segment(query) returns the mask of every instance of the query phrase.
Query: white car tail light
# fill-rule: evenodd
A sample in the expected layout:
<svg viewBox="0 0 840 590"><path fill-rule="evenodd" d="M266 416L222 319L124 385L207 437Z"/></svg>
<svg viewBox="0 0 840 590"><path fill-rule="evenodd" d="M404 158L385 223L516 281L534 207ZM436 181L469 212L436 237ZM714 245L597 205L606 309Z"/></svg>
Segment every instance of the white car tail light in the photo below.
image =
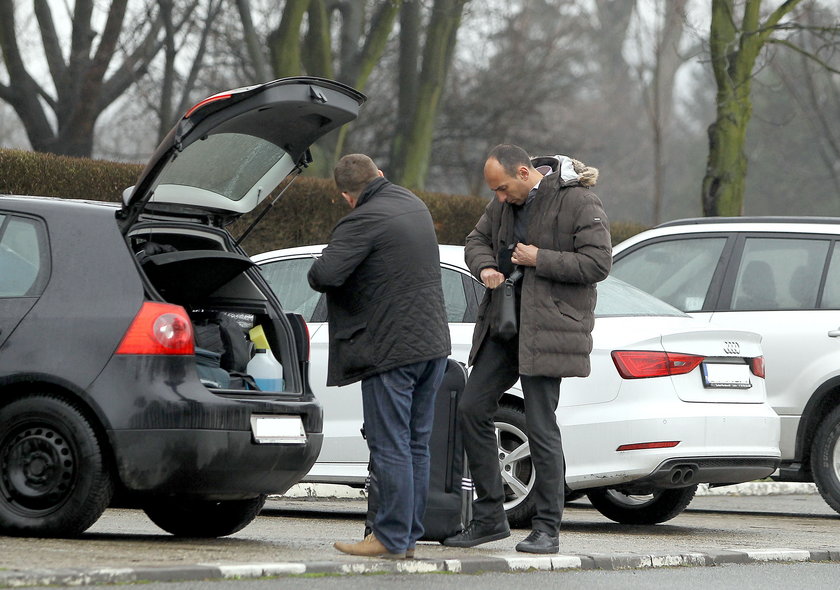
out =
<svg viewBox="0 0 840 590"><path fill-rule="evenodd" d="M703 362L704 357L695 355L654 351L614 351L610 354L617 369L622 378L629 379L647 378L685 374L690 372Z"/></svg>

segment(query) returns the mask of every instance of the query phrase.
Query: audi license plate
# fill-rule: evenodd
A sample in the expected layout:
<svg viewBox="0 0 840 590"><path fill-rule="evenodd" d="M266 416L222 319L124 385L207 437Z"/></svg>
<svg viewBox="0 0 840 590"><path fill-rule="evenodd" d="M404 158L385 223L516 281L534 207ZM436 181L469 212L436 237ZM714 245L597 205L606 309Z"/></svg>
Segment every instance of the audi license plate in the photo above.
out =
<svg viewBox="0 0 840 590"><path fill-rule="evenodd" d="M257 443L268 444L306 444L307 438L301 418L296 416L251 415L251 427L254 439Z"/></svg>
<svg viewBox="0 0 840 590"><path fill-rule="evenodd" d="M750 370L748 365L744 364L710 363L702 363L703 384L707 388L747 389L752 387L750 376Z"/></svg>

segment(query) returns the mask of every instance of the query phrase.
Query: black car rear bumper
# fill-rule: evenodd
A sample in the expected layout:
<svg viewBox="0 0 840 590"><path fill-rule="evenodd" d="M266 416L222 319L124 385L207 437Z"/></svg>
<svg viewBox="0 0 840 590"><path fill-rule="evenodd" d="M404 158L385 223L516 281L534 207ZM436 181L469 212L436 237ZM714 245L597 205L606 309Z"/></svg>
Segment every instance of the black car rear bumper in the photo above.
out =
<svg viewBox="0 0 840 590"><path fill-rule="evenodd" d="M256 444L250 432L222 430L122 430L110 432L119 478L128 491L161 494L193 495L221 499L245 498L268 493L282 493L301 479L313 465L320 451L323 438L321 433L308 434L306 444Z"/></svg>
<svg viewBox="0 0 840 590"><path fill-rule="evenodd" d="M146 356L116 355L88 390L110 440L116 472L122 488L131 493L194 495L217 498L246 498L265 493L282 493L301 479L315 463L323 442L323 409L310 393L263 394L249 391L227 391L215 393L200 383L195 372L195 362L191 356ZM256 443L251 430L251 415L299 417L307 437L303 444Z"/></svg>

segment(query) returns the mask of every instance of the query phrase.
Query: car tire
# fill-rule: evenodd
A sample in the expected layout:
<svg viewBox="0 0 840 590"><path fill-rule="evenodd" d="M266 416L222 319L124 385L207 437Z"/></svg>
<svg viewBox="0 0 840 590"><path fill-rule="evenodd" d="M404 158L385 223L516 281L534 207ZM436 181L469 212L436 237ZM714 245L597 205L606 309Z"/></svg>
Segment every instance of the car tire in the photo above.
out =
<svg viewBox="0 0 840 590"><path fill-rule="evenodd" d="M613 488L601 488L589 491L586 494L593 506L604 516L618 523L640 525L661 523L669 520L680 514L692 500L698 487L694 485L686 488L668 489L658 489L649 494L643 495L632 494Z"/></svg>
<svg viewBox="0 0 840 590"><path fill-rule="evenodd" d="M253 521L265 504L266 494L252 499L219 501L198 499L187 497L175 497L159 498L144 506L145 513L158 527L176 536L209 538L225 536L238 532Z"/></svg>
<svg viewBox="0 0 840 590"><path fill-rule="evenodd" d="M818 428L812 445L811 456L811 470L814 481L822 497L831 508L840 513L840 407L837 407L825 417Z"/></svg>
<svg viewBox="0 0 840 590"><path fill-rule="evenodd" d="M586 495L582 492L578 491L569 491L567 490L564 497L564 503L567 504L574 502L579 499L583 498Z"/></svg>
<svg viewBox="0 0 840 590"><path fill-rule="evenodd" d="M103 447L90 422L77 407L56 396L41 394L17 399L0 408L0 423L3 427L0 437L0 530L3 534L48 537L71 537L82 533L100 517L111 501L114 485L103 451Z"/></svg>
<svg viewBox="0 0 840 590"><path fill-rule="evenodd" d="M511 528L529 528L536 510L531 493L534 485L535 475L529 452L525 446L528 441L524 409L511 405L501 405L494 418L500 466L505 492L504 508Z"/></svg>

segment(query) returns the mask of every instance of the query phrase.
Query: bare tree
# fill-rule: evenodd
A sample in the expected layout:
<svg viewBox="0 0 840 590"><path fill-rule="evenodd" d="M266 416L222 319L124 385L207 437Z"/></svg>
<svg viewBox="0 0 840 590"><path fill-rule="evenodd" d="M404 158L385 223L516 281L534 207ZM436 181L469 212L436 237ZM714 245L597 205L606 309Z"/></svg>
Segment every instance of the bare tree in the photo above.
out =
<svg viewBox="0 0 840 590"><path fill-rule="evenodd" d="M249 0L237 0L237 8L242 18L245 41L251 61L258 63L264 59L260 46L267 46L271 73L277 78L305 74L335 79L363 91L371 72L381 59L403 0L287 0L283 6L279 23L267 32L264 41L252 23L252 9ZM315 174L326 175L331 169L337 154L342 151L348 128L344 127L319 141L312 149L318 153L313 167ZM259 72L262 66L255 65L255 70ZM336 32L336 23L341 23Z"/></svg>
<svg viewBox="0 0 840 590"><path fill-rule="evenodd" d="M163 45L164 62L162 79L158 82L160 89L160 96L157 104L152 106L159 116L158 136L161 140L192 103L192 93L195 88L201 70L204 65L208 42L217 18L222 10L225 0L205 0L202 6L198 6L203 0L194 0L184 7L183 13L178 14L174 0L157 0L164 30ZM191 40L195 42L195 48L190 60L185 58L183 49ZM188 70L184 73L178 73L178 61L186 64ZM203 12L195 17L197 11Z"/></svg>
<svg viewBox="0 0 840 590"><path fill-rule="evenodd" d="M421 0L285 0L279 24L267 33L267 42L273 74L278 77L307 74L336 79L363 91L374 69L382 60L399 15L400 28L399 95L396 107L400 114L398 127L391 136L392 144L389 175L394 180L417 188L423 185L428 169L429 155L442 92L452 59L461 17L469 0L434 0L429 11ZM324 175L331 169L337 154L342 152L349 128L345 127L316 144L315 172ZM236 7L243 14L250 11L247 1L239 0ZM252 27L245 36L259 34ZM248 40L247 47L258 45Z"/></svg>
<svg viewBox="0 0 840 590"><path fill-rule="evenodd" d="M463 11L469 0L435 0L425 31L425 40L422 53L422 65L417 62L420 22L416 0L406 0L404 8L407 12L401 22L401 50L400 71L400 111L406 118L397 128L393 142L390 161L392 178L399 183L412 188L420 189L424 188L429 165L433 137L441 98L452 60Z"/></svg>
<svg viewBox="0 0 840 590"><path fill-rule="evenodd" d="M247 52L258 81L268 81L270 70L257 32L254 25L250 0L235 0L238 13L241 21L245 43L247 48Z"/></svg>
<svg viewBox="0 0 840 590"><path fill-rule="evenodd" d="M806 117L820 158L832 182L836 201L840 198L840 128L836 115L840 110L840 76L828 77L822 75L825 71L824 64L837 63L840 55L840 43L816 29L821 18L828 15L816 11L814 6L809 6L803 16L803 22L813 34L806 35L801 31L797 36L797 45L805 49L807 54L798 53L794 72L775 63L773 68L784 84L787 91L794 99ZM808 56L818 56L822 63L817 64Z"/></svg>
<svg viewBox="0 0 840 590"><path fill-rule="evenodd" d="M54 19L52 9L47 0L34 0L34 11L53 90L38 80L32 69L30 57L21 51L18 23L14 0L0 0L0 45L8 78L8 84L0 84L0 98L12 106L23 124L31 145L34 150L76 156L90 156L93 148L94 126L100 114L129 88L142 74L163 45L160 35L162 24L160 16L151 9L127 24L127 0L111 0L107 7L104 24L100 32L94 29L96 6L95 0L77 0L69 17L71 25L69 49L65 49ZM127 29L133 36L139 31L135 45L126 46L122 35Z"/></svg>
<svg viewBox="0 0 840 590"><path fill-rule="evenodd" d="M566 0L533 0L513 13L507 5L468 14L464 26L473 36L467 37L451 72L443 109L435 133L431 164L435 172L429 180L435 190L456 190L479 194L486 193L482 172L483 158L492 146L499 143L514 143L543 154L569 148L579 139L568 132L574 118L579 115L578 100L582 93L591 89L581 83L589 79L585 32L590 17L578 14Z"/></svg>
<svg viewBox="0 0 840 590"><path fill-rule="evenodd" d="M653 155L653 195L652 222L658 225L662 220L665 168L665 140L673 109L675 80L678 69L686 60L680 49L684 28L686 0L659 0L655 7L655 14L647 16L654 19L649 26L640 22L638 33L639 45L643 45L641 38L652 39L651 58L649 63L640 65L637 70L639 75L647 115L650 126ZM645 52L641 46L638 53Z"/></svg>
<svg viewBox="0 0 840 590"><path fill-rule="evenodd" d="M782 22L803 0L787 0L775 4L768 15L762 17L762 0L745 0L740 21L736 15L735 0L713 0L710 41L711 61L717 87L717 113L715 122L708 128L709 148L707 168L702 184L701 198L705 216L741 215L743 211L744 191L747 168L747 159L744 152L747 128L752 113L751 84L758 57L765 46L774 43L786 46L823 64L828 70L839 73L814 55L795 45L790 38L781 36L786 31L806 29L833 36L840 34L840 26L809 27L793 22Z"/></svg>

